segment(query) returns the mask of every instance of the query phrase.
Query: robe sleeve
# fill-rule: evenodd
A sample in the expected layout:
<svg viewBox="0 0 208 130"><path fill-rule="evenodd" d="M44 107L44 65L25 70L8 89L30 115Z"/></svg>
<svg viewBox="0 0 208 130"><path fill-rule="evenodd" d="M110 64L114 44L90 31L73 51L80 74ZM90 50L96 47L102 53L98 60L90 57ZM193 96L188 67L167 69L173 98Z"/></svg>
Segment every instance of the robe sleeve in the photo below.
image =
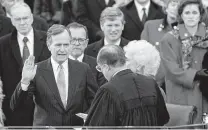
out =
<svg viewBox="0 0 208 130"><path fill-rule="evenodd" d="M115 104L117 104L112 95L109 91L104 88L100 88L97 93L89 111L88 116L85 123L85 126L115 126L117 124L116 117L118 113L117 108L116 110L117 105Z"/></svg>

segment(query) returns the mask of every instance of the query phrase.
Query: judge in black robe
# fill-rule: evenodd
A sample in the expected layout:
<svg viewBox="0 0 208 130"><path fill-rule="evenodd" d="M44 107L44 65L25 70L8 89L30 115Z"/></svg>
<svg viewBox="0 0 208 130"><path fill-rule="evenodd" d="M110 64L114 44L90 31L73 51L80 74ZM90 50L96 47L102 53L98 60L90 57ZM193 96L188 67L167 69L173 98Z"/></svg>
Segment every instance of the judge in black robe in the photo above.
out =
<svg viewBox="0 0 208 130"><path fill-rule="evenodd" d="M130 69L126 69L125 62L125 56L123 50L119 46L111 45L104 46L99 52L97 59L99 68L109 82L105 84L98 90L89 110L87 118L85 124L87 126L161 126L169 121L169 115L162 95L154 79L141 75L133 73Z"/></svg>

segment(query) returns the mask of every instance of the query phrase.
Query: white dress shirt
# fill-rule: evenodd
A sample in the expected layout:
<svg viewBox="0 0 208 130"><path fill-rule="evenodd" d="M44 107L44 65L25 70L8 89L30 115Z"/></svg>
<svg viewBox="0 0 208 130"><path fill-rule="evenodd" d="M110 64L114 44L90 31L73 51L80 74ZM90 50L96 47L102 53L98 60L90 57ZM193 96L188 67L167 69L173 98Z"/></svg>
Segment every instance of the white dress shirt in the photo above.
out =
<svg viewBox="0 0 208 130"><path fill-rule="evenodd" d="M106 5L108 5L109 1L110 0L105 0Z"/></svg>
<svg viewBox="0 0 208 130"><path fill-rule="evenodd" d="M150 1L145 5L143 6L140 4L135 0L134 2L139 16L139 17L142 22L143 13L144 15L143 8L145 8L146 16L148 16L150 5Z"/></svg>
<svg viewBox="0 0 208 130"><path fill-rule="evenodd" d="M20 50L21 57L23 57L23 49L24 45L23 38L26 37L28 38L28 42L26 43L28 47L30 54L31 55L35 54L34 53L34 31L35 30L31 29L27 36L25 36L21 34L18 32L17 34L17 38Z"/></svg>
<svg viewBox="0 0 208 130"><path fill-rule="evenodd" d="M80 62L82 62L84 57L84 54L83 54L81 55L76 59ZM76 60L73 56L69 55L69 59Z"/></svg>
<svg viewBox="0 0 208 130"><path fill-rule="evenodd" d="M116 41L114 45L118 45L119 46L121 41L121 37L117 42ZM104 39L104 45L109 45L109 44L106 39L105 37Z"/></svg>
<svg viewBox="0 0 208 130"><path fill-rule="evenodd" d="M63 63L62 64L64 71L65 78L66 92L65 90L66 94L66 102L68 98L68 82L69 76L68 72L69 74L68 69L68 59ZM57 84L57 78L60 68L58 63L51 57L51 62L53 70L53 71L55 78Z"/></svg>

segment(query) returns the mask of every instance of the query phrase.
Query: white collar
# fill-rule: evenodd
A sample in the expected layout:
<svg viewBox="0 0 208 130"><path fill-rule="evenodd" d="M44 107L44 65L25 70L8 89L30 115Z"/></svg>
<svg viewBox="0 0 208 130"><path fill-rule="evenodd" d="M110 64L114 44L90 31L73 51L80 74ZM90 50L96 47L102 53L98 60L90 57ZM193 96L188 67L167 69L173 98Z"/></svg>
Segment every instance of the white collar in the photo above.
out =
<svg viewBox="0 0 208 130"><path fill-rule="evenodd" d="M54 71L58 71L59 67L60 64L58 63L51 57L51 63L54 70ZM68 59L62 63L63 68L66 69L67 66L68 68Z"/></svg>
<svg viewBox="0 0 208 130"><path fill-rule="evenodd" d="M23 35L17 31L18 33L17 35L22 41L24 37L27 37L30 43L31 42L32 42L34 38L34 32L33 28L32 28L29 33L25 36L26 35Z"/></svg>
<svg viewBox="0 0 208 130"><path fill-rule="evenodd" d="M11 19L11 15L8 13L6 13L6 16Z"/></svg>
<svg viewBox="0 0 208 130"><path fill-rule="evenodd" d="M81 55L76 59L80 62L84 61L83 60L84 54L83 54ZM73 60L75 60L75 58L73 56L69 55L69 58Z"/></svg>
<svg viewBox="0 0 208 130"><path fill-rule="evenodd" d="M143 6L140 4L135 0L134 1L135 5L138 11L140 12L144 11L141 9L145 8L147 10L145 10L147 17L149 13L150 3L151 3L150 0L147 4L146 2L146 5Z"/></svg>
<svg viewBox="0 0 208 130"><path fill-rule="evenodd" d="M114 45L118 45L119 46L121 41L121 37L120 39L116 41ZM104 45L109 45L109 44L106 39L105 37L104 39Z"/></svg>

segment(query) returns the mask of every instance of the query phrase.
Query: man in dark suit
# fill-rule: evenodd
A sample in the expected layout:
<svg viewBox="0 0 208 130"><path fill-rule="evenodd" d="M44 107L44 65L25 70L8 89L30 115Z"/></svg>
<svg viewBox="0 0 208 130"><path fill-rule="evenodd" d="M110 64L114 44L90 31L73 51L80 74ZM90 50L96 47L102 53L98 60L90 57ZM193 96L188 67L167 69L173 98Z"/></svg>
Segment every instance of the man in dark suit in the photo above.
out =
<svg viewBox="0 0 208 130"><path fill-rule="evenodd" d="M99 50L105 45L112 44L121 46L122 48L126 45L127 45L129 41L121 37L125 22L123 13L121 11L119 8L109 7L108 7L102 11L100 18L100 25L102 30L104 34L104 38L96 42L91 44L86 48L85 53L86 54L96 58Z"/></svg>
<svg viewBox="0 0 208 130"><path fill-rule="evenodd" d="M48 29L48 25L46 21L44 19L37 16L33 15L34 22L33 23L33 28L37 29L38 30L47 31ZM20 2L24 2L24 0L2 0L1 2L3 7L4 7L5 14L9 19L11 16L10 11L11 13L11 8L15 3Z"/></svg>
<svg viewBox="0 0 208 130"><path fill-rule="evenodd" d="M124 29L122 36L127 39L130 40L140 40L140 36L143 30L144 26L144 25L147 20L160 19L164 17L164 14L160 6L159 6L150 0L132 0L129 4L124 7L121 8L125 16L126 23Z"/></svg>
<svg viewBox="0 0 208 130"><path fill-rule="evenodd" d="M115 3L115 1L113 0L77 0L78 3L76 4L77 6L77 8L75 12L76 20L78 22L84 25L88 28L89 32L88 37L89 35L90 43L97 41L96 37L99 38L103 36L102 31L100 29L100 24L99 20L101 12L107 7L113 6Z"/></svg>
<svg viewBox="0 0 208 130"><path fill-rule="evenodd" d="M69 53L71 41L71 35L65 27L66 26L54 24L52 27L50 27L47 33L47 43L48 47L51 52L51 58L48 59L35 65L34 62L34 57L30 56L25 63L23 69L22 74L22 78L13 94L11 101L11 108L14 110L19 107L20 103L34 97L35 104L35 108L33 126L72 126L76 125L80 126L83 125L83 119L75 115L78 113L83 113L87 111L91 103L98 88L97 84L94 78L91 70L89 65L73 60L69 59Z"/></svg>
<svg viewBox="0 0 208 130"><path fill-rule="evenodd" d="M107 82L102 73L98 72L96 69L96 64L97 66L96 59L93 57L89 56L85 54L84 55L84 50L85 50L88 44L88 37L87 32L88 32L86 27L85 26L75 22L72 23L67 26L72 36L72 43L70 47L70 53L69 58L75 60L79 60L77 61L83 62L88 64L92 70L96 80L99 86L100 86Z"/></svg>
<svg viewBox="0 0 208 130"><path fill-rule="evenodd" d="M156 83L154 79L141 75L133 73L126 65L126 59L125 54L121 47L114 45L107 45L102 48L99 52L97 58L97 62L98 66L96 67L99 71L103 73L108 82L100 87L95 97L89 110L85 125L94 126L154 126L163 125L168 122L169 116L164 100Z"/></svg>
<svg viewBox="0 0 208 130"><path fill-rule="evenodd" d="M4 36L0 38L0 76L3 83L3 92L5 95L2 108L4 113L6 117L5 124L7 126L19 126L32 125L33 118L34 104L29 102L30 103L21 104L21 107L12 112L9 105L11 97L18 83L21 79L21 74L24 60L26 59L27 54L33 55L36 57L35 60L36 63L46 59L51 55L46 45L46 33L32 28L33 18L31 11L28 5L21 3L17 3L12 7L11 16L11 20L13 25L16 29L11 33Z"/></svg>

